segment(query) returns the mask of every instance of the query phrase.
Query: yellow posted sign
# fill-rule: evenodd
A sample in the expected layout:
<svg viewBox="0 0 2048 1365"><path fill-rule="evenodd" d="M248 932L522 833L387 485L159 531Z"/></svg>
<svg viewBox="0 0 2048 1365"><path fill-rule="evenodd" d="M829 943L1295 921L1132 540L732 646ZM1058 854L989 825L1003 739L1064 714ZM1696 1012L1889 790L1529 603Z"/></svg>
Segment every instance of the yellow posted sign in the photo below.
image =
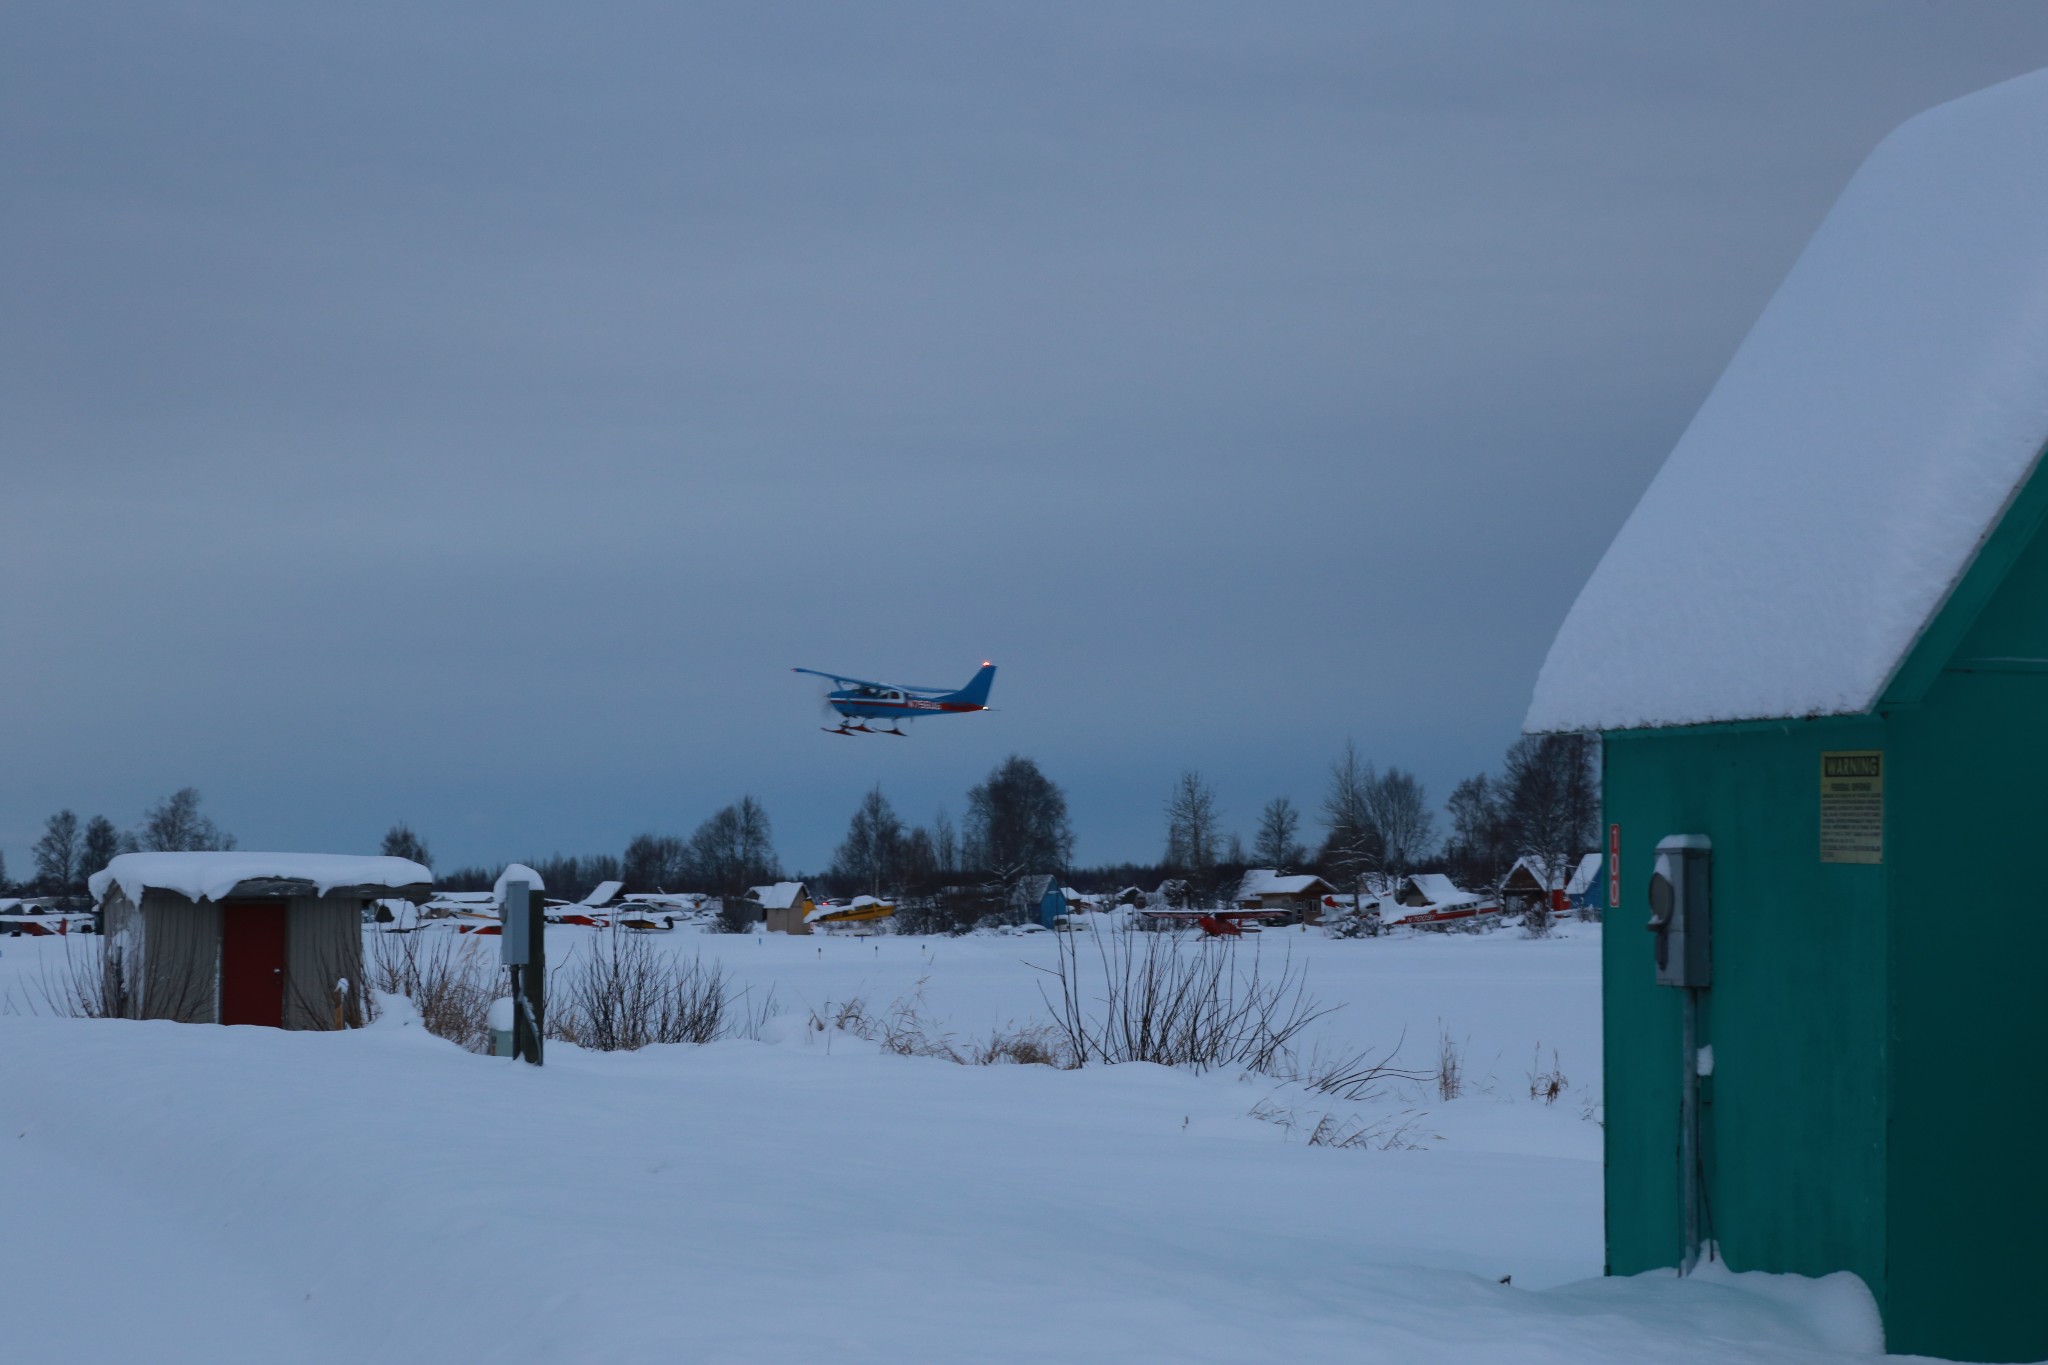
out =
<svg viewBox="0 0 2048 1365"><path fill-rule="evenodd" d="M1884 754L1881 750L1823 752L1821 759L1820 792L1820 860L1824 863L1882 863L1884 802L1883 797Z"/></svg>

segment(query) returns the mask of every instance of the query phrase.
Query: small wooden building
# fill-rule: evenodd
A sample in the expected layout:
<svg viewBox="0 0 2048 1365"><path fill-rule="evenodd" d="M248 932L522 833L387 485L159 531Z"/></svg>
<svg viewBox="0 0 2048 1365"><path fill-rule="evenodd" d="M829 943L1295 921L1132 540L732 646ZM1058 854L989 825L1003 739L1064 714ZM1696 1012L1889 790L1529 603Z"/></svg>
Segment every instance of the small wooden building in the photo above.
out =
<svg viewBox="0 0 2048 1365"><path fill-rule="evenodd" d="M2048 928L2038 870L2048 750L2048 193L2039 153L2048 128L2048 71L2017 79L1919 116L1889 136L1854 177L1582 591L1544 663L1526 729L1602 733L1610 928L1604 937L1606 1240L1609 1270L1624 1275L1717 1254L1731 1270L1858 1274L1877 1300L1891 1351L1989 1362L2048 1357L2048 1178L2043 1175Z"/></svg>
<svg viewBox="0 0 2048 1365"><path fill-rule="evenodd" d="M418 903L429 895L432 873L414 861L387 857L227 852L125 853L92 878L91 890L102 911L105 934L105 989L110 1011L117 1017L326 1030L362 1024L362 928L365 910L373 901L398 897Z"/></svg>
<svg viewBox="0 0 2048 1365"><path fill-rule="evenodd" d="M813 933L808 919L816 905L805 884L800 882L780 882L750 889L745 899L761 907L765 930L803 936Z"/></svg>
<svg viewBox="0 0 2048 1365"><path fill-rule="evenodd" d="M1320 876L1309 874L1282 875L1275 869L1253 869L1246 872L1238 885L1235 900L1239 908L1290 912L1302 922L1312 924L1321 922L1325 898L1337 896L1336 888Z"/></svg>
<svg viewBox="0 0 2048 1365"><path fill-rule="evenodd" d="M1594 853L1567 862L1562 869L1554 869L1542 858L1525 856L1517 860L1500 885L1499 894L1503 909L1511 913L1526 913L1535 908L1558 914L1576 910L1589 918L1599 918L1599 908L1591 899L1600 882L1601 855Z"/></svg>

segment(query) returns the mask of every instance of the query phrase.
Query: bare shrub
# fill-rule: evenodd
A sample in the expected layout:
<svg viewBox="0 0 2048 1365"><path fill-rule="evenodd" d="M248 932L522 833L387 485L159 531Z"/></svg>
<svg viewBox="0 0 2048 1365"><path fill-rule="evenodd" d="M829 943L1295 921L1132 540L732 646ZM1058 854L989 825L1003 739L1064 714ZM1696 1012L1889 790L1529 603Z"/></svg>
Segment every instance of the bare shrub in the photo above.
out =
<svg viewBox="0 0 2048 1365"><path fill-rule="evenodd" d="M758 1034L763 1014L750 1014L740 1007L723 965L696 957L679 962L656 949L652 941L640 935L615 931L592 938L560 968L550 974L550 1005L545 1023L549 1036L599 1051L635 1050L656 1043L705 1043L742 1033Z"/></svg>
<svg viewBox="0 0 2048 1365"><path fill-rule="evenodd" d="M1463 1092L1465 1083L1462 1052L1458 1041L1440 1025L1438 1066L1435 1077L1439 1098L1444 1101L1457 1100Z"/></svg>
<svg viewBox="0 0 2048 1365"><path fill-rule="evenodd" d="M126 975L121 968L120 951L110 947L104 937L94 936L91 944L76 952L68 934L65 938L63 964L54 971L47 956L39 963L39 975L32 988L52 1015L79 1018L125 1018L129 1007Z"/></svg>
<svg viewBox="0 0 2048 1365"><path fill-rule="evenodd" d="M728 934L745 934L753 932L762 921L762 912L759 904L744 897L736 896L720 897L718 909L713 917L713 923L718 932Z"/></svg>
<svg viewBox="0 0 2048 1365"><path fill-rule="evenodd" d="M1535 1058L1528 1074L1530 1098L1540 1099L1547 1105L1554 1104L1569 1087L1569 1082L1563 1073L1556 1049L1553 1049L1552 1060L1547 1070L1542 1067L1540 1055L1541 1050L1539 1042L1535 1050Z"/></svg>
<svg viewBox="0 0 2048 1365"><path fill-rule="evenodd" d="M1094 962L1085 961L1074 934L1057 936L1057 967L1044 969L1057 980L1057 998L1045 996L1064 1047L1076 1065L1138 1061L1203 1070L1230 1065L1270 1076L1292 1068L1292 1041L1313 1022L1331 1011L1307 997L1303 972L1285 959L1276 975L1268 972L1254 947L1249 968L1241 965L1234 942L1188 942L1183 936L1115 931L1094 935Z"/></svg>
<svg viewBox="0 0 2048 1365"><path fill-rule="evenodd" d="M489 1010L492 1000L510 995L509 979L498 963L498 940L433 933L385 933L374 934L365 965L373 991L365 998L374 1017L375 993L402 995L412 1002L428 1032L477 1053L490 1052Z"/></svg>

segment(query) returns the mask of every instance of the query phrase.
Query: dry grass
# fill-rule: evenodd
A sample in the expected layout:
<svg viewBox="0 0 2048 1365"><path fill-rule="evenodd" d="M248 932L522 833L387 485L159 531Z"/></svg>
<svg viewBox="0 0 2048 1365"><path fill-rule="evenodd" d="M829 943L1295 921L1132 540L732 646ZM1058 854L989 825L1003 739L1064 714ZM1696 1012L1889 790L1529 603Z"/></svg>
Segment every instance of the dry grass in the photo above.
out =
<svg viewBox="0 0 2048 1365"><path fill-rule="evenodd" d="M1394 1065L1405 1039L1404 1033L1393 1049L1382 1055L1370 1049L1353 1053L1314 1053L1306 1065L1297 1069L1290 1077L1312 1092L1348 1102L1359 1103L1379 1098L1389 1086L1409 1087L1428 1083L1436 1079L1433 1073Z"/></svg>
<svg viewBox="0 0 2048 1365"><path fill-rule="evenodd" d="M1463 1056L1460 1043L1439 1024L1439 1055L1435 1081L1440 1100L1447 1102L1460 1098L1465 1088Z"/></svg>
<svg viewBox="0 0 2048 1365"><path fill-rule="evenodd" d="M817 1031L842 1031L873 1042L891 1054L940 1059L964 1065L983 1066L1005 1064L1044 1065L1067 1070L1077 1064L1065 1047L1061 1032L1051 1024L993 1030L985 1040L963 1042L950 1033L935 1029L923 1014L923 991L925 982L922 978L910 992L879 1012L857 997L841 1002L828 1002L810 1015L810 1026Z"/></svg>
<svg viewBox="0 0 2048 1365"><path fill-rule="evenodd" d="M1546 1105L1554 1104L1569 1087L1569 1082L1562 1071L1557 1051L1553 1049L1551 1064L1546 1070L1541 1063L1540 1041L1536 1046L1534 1059L1528 1075L1530 1098L1542 1100Z"/></svg>
<svg viewBox="0 0 2048 1365"><path fill-rule="evenodd" d="M1353 1150L1420 1150L1424 1139L1431 1135L1423 1131L1424 1113L1411 1110L1370 1120L1356 1114L1345 1116L1325 1111L1309 1116L1269 1099L1258 1104L1250 1112L1251 1117L1280 1126L1290 1135L1303 1134L1304 1145Z"/></svg>

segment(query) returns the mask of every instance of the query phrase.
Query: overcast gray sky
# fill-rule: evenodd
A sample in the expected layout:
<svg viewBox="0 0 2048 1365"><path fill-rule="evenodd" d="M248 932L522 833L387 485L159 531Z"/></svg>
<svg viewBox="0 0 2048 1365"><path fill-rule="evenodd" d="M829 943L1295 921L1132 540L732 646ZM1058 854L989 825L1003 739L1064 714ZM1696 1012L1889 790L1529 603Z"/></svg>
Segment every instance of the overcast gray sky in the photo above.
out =
<svg viewBox="0 0 2048 1365"><path fill-rule="evenodd" d="M1313 805L1340 744L1419 772L1436 799L1512 740L1547 643L1584 577L1848 175L1885 131L1922 108L2048 63L2048 6L2008 3L1091 4L1056 5L11 4L0 18L0 576L0 850L20 877L43 816L63 805L131 825L154 798L191 783L245 847L370 851L393 820L411 820L443 864L614 850L646 828L681 833L744 791L766 802L788 864L820 868L870 783L922 822L1014 751L1033 756L1071 797L1080 863L1157 857L1166 789L1183 767L1204 772L1247 839L1270 796ZM990 715L926 723L909 741L823 736L804 665L916 683L964 681L984 657L1001 665Z"/></svg>

